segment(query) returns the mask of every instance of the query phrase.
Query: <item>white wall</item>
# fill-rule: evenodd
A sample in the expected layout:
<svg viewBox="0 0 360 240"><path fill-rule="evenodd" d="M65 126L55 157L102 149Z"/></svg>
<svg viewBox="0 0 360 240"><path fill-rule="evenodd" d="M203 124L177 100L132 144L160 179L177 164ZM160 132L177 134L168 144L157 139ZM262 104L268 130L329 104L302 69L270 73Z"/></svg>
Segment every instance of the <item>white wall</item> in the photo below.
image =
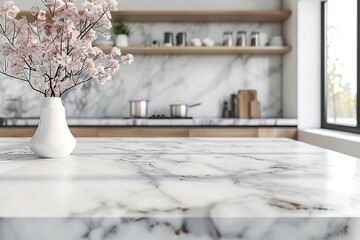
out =
<svg viewBox="0 0 360 240"><path fill-rule="evenodd" d="M283 27L283 35L286 41L286 43L292 47L292 51L284 55L283 60L283 82L282 86L283 106L282 105L283 113L283 117L288 118L297 118L297 82L298 78L297 63L297 33L298 29L297 26L298 22L297 17L298 17L297 10L298 0L283 0L283 9L292 11L292 15L288 20L284 22Z"/></svg>
<svg viewBox="0 0 360 240"><path fill-rule="evenodd" d="M192 10L225 10L246 9L250 10L259 9L281 9L281 0L118 0L120 10ZM13 0L16 4L21 10L30 9L33 5L41 6L41 0ZM83 1L81 0L77 0L76 4L80 6ZM0 0L0 4L6 1L7 0Z"/></svg>
<svg viewBox="0 0 360 240"><path fill-rule="evenodd" d="M298 85L298 125L299 129L320 128L320 107L321 63L321 9L320 0L303 0L298 2Z"/></svg>

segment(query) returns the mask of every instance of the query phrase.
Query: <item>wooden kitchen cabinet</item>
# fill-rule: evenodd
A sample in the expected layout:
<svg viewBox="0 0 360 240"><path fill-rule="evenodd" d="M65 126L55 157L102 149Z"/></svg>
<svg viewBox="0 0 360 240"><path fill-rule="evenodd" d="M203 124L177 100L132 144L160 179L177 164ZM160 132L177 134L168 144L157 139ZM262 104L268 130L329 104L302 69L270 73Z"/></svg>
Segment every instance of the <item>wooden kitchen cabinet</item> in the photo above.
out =
<svg viewBox="0 0 360 240"><path fill-rule="evenodd" d="M256 128L223 128L218 127L214 128L191 128L189 132L189 137L258 137L258 129Z"/></svg>
<svg viewBox="0 0 360 240"><path fill-rule="evenodd" d="M0 137L31 137L35 134L36 128L37 127L0 127ZM71 130L74 136L85 137L96 137L98 133L98 128L93 128L79 127L77 128L71 128Z"/></svg>
<svg viewBox="0 0 360 240"><path fill-rule="evenodd" d="M99 127L97 137L274 137L279 138L281 137L293 139L297 139L297 127L225 127L116 127Z"/></svg>
<svg viewBox="0 0 360 240"><path fill-rule="evenodd" d="M1 127L0 130L0 137L32 137L34 134L36 130L36 128L32 127Z"/></svg>
<svg viewBox="0 0 360 240"><path fill-rule="evenodd" d="M258 137L283 137L293 139L297 139L297 129L291 128L286 128L277 127L273 128L259 128L258 131Z"/></svg>
<svg viewBox="0 0 360 240"><path fill-rule="evenodd" d="M97 137L98 135L98 128L92 127L77 127L75 128L70 128L70 129L74 136L79 137Z"/></svg>
<svg viewBox="0 0 360 240"><path fill-rule="evenodd" d="M122 127L120 128L98 128L98 137L188 137L189 135L189 130L186 128L178 128L156 127Z"/></svg>
<svg viewBox="0 0 360 240"><path fill-rule="evenodd" d="M75 137L281 137L293 139L297 139L297 127L72 127L71 130ZM35 133L36 127L2 127L0 130L0 137L31 137Z"/></svg>
<svg viewBox="0 0 360 240"><path fill-rule="evenodd" d="M268 127L264 128L254 127L222 127L224 128L219 127L215 128L191 128L189 131L189 137L267 137L271 138L272 137L281 138L281 137L293 139L297 139L297 127Z"/></svg>

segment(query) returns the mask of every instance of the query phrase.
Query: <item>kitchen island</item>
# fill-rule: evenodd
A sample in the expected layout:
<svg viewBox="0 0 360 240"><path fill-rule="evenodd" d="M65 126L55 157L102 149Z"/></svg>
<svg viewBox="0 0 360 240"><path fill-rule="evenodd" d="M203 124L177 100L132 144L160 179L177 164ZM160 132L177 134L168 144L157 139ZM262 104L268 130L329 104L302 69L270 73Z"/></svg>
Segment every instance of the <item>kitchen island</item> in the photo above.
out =
<svg viewBox="0 0 360 240"><path fill-rule="evenodd" d="M141 119L119 118L106 118L100 119L92 118L69 118L67 121L74 136L77 137L168 137L275 137L281 137L295 139L297 138L297 119L272 118L252 119L233 119L211 118L177 119ZM38 118L0 118L0 136L7 137L32 137L36 130L39 120Z"/></svg>
<svg viewBox="0 0 360 240"><path fill-rule="evenodd" d="M150 239L233 240L238 239L255 240L259 239L274 240L290 239L307 240L327 239L331 240L360 239L360 183L359 172L360 160L288 139L221 138L205 139L190 138L186 139L173 138L133 139L105 138L92 138L78 139L78 144L73 156L57 159L39 159L32 155L27 145L28 139L1 138L0 146L0 240L72 240L85 239L120 240Z"/></svg>

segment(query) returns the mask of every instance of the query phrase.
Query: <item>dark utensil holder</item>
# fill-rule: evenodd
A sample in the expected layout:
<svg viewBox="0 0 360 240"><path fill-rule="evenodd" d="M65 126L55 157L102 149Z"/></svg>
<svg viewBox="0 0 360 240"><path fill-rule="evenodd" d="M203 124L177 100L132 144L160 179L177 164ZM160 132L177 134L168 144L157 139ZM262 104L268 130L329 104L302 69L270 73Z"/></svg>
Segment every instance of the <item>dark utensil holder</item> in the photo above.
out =
<svg viewBox="0 0 360 240"><path fill-rule="evenodd" d="M167 44L169 44L173 46L174 44L174 42L173 33L169 32L165 32L164 35L164 45Z"/></svg>
<svg viewBox="0 0 360 240"><path fill-rule="evenodd" d="M186 34L185 32L181 32L177 34L176 37L176 45L179 46L187 46L187 39Z"/></svg>
<svg viewBox="0 0 360 240"><path fill-rule="evenodd" d="M231 100L230 104L231 106L230 117L232 118L236 118L237 116L237 96L236 94L232 94L231 96Z"/></svg>

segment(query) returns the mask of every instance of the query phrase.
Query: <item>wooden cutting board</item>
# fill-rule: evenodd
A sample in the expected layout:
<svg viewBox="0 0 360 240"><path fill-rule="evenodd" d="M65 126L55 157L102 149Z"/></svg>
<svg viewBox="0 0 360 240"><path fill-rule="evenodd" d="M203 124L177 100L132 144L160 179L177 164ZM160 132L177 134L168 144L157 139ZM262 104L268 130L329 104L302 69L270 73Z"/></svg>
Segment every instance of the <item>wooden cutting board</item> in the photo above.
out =
<svg viewBox="0 0 360 240"><path fill-rule="evenodd" d="M255 91L253 90L239 90L238 93L238 112L239 118L250 118L250 104L254 97L253 92Z"/></svg>
<svg viewBox="0 0 360 240"><path fill-rule="evenodd" d="M255 94L253 91L253 97L254 95L253 99L250 104L250 117L253 118L260 118L261 116L261 105L259 101L257 99L257 94L255 90Z"/></svg>

